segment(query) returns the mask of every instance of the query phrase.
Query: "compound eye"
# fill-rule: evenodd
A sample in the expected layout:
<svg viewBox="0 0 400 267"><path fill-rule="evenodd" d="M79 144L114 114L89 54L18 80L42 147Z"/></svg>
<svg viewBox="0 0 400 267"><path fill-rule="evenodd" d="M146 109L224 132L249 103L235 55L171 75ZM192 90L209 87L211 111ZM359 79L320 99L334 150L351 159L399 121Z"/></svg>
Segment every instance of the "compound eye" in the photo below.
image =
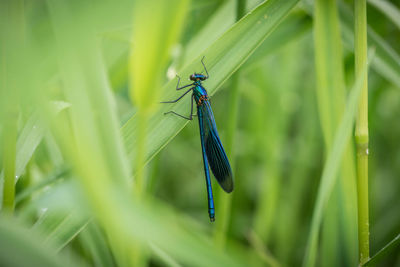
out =
<svg viewBox="0 0 400 267"><path fill-rule="evenodd" d="M192 75L191 74L189 78L191 79L189 80L195 81L196 79L195 75L193 74Z"/></svg>

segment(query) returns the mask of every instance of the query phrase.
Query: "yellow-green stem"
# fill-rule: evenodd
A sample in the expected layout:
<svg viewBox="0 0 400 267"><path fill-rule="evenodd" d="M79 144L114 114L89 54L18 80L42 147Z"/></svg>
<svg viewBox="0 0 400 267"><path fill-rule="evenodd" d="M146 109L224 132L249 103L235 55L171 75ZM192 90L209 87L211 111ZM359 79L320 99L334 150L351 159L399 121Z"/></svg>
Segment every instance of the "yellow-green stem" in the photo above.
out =
<svg viewBox="0 0 400 267"><path fill-rule="evenodd" d="M369 220L368 197L368 148L369 144L368 123L368 88L367 77L364 81L357 115L355 135L357 150L357 180L358 202L358 229L359 251L359 260L360 266L369 259ZM357 78L360 74L361 75L367 63L367 29L366 6L366 0L355 0L355 73Z"/></svg>
<svg viewBox="0 0 400 267"><path fill-rule="evenodd" d="M230 158L230 162L233 173L235 174L235 167L234 144L235 133L237 126L237 121L239 106L239 69L232 77L232 88L230 91L230 97L228 103L228 119L226 136L225 143L225 148L227 153ZM220 248L224 248L226 241L226 235L229 224L232 196L227 194L223 190L219 190L218 197L219 201L218 202L217 210L220 210L216 221L215 236L215 240L217 244ZM245 11L246 4L246 0L237 0L237 10L236 19L238 20L244 15Z"/></svg>

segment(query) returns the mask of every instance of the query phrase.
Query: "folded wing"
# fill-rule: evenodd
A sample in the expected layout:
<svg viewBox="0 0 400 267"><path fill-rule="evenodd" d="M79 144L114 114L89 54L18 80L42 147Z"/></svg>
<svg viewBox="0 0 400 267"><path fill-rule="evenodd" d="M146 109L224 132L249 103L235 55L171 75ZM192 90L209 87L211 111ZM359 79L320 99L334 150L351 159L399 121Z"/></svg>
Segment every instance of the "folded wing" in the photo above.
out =
<svg viewBox="0 0 400 267"><path fill-rule="evenodd" d="M215 177L220 185L226 192L231 193L234 187L233 184L233 177L230 165L226 154L219 137L215 123L212 111L208 101L205 101L203 105L199 106L204 117L203 120L203 125L205 141L205 147L206 153L208 160L209 165Z"/></svg>

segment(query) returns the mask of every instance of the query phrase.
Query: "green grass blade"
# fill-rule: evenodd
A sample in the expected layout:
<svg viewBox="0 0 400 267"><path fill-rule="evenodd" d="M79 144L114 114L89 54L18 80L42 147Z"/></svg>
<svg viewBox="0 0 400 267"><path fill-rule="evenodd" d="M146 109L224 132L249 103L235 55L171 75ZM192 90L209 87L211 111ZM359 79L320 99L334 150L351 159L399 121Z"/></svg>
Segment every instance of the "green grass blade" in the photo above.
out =
<svg viewBox="0 0 400 267"><path fill-rule="evenodd" d="M58 252L71 242L74 238L84 230L89 222L90 222L90 218L81 215L76 212L72 211L68 211L62 212L58 210L51 209L47 211L40 220L36 223L34 228L39 230L42 234L44 238L44 244L48 244L52 247Z"/></svg>
<svg viewBox="0 0 400 267"><path fill-rule="evenodd" d="M345 108L346 95L344 73L344 68L342 48L342 42L340 34L340 24L336 1L332 0L316 0L314 10L314 37L317 99L320 122L325 143L326 155L329 155L333 147L333 137L336 132ZM325 266L334 266L339 264L338 259L339 251L343 250L346 256L355 254L356 242L356 236L351 234L355 232L356 221L351 221L356 210L355 191L355 183L353 183L354 171L354 162L352 159L352 154L351 147L347 147L342 162L339 182L333 190L332 200L328 202L327 212L324 215L324 222L322 232L321 256L325 261ZM346 239L345 246L339 247L339 243ZM347 203L338 208L336 203ZM346 225L341 232L340 224ZM342 213L344 216L337 216Z"/></svg>
<svg viewBox="0 0 400 267"><path fill-rule="evenodd" d="M27 165L33 154L43 138L45 133L46 127L38 113L34 113L27 121L18 137L16 146L15 175L15 183L24 171ZM53 109L52 111L54 116L69 106L69 104L64 102L55 102L51 104ZM2 190L3 184L1 181L4 179L4 171L0 175L0 195L4 191Z"/></svg>
<svg viewBox="0 0 400 267"><path fill-rule="evenodd" d="M308 240L306 253L304 259L303 266L314 266L317 258L318 243L318 239L321 222L325 208L336 181L337 175L345 149L350 139L354 123L363 82L366 77L366 72L365 68L363 72L357 79L350 93L347 103L345 112L341 122L335 135L331 152L329 154L324 167L320 183L316 202L314 208L311 227Z"/></svg>
<svg viewBox="0 0 400 267"><path fill-rule="evenodd" d="M368 115L368 78L366 78L363 83L356 121L355 130L356 157L357 173L357 183L358 237L359 259L359 265L361 265L369 259L370 251L370 245L369 238L370 234L369 223L369 192L368 188L369 180L368 176L369 152L369 138ZM356 77L360 76L366 67L368 61L367 50L367 5L366 0L356 0L354 4L355 20L354 35L355 41L355 73Z"/></svg>
<svg viewBox="0 0 400 267"><path fill-rule="evenodd" d="M279 23L289 12L299 0L280 1L276 0L271 0L263 3L256 8L231 28L220 38L204 51L205 63L207 67L211 78L207 81L205 85L210 95L213 95L224 82L235 72L274 29ZM189 109L188 103L181 101L172 105L163 105L158 113L150 118L149 123L147 151L146 159L149 160L157 153L186 125L186 121L178 119L173 116L164 116L163 113L172 110L185 115ZM135 139L137 128L137 120L134 115L122 128L122 134L125 142L126 150L132 158L138 142ZM175 99L178 95L175 90L177 80L174 79L166 84L163 89L163 97L160 101ZM181 77L187 77L194 71L201 71L202 67L200 61L201 57L199 56L191 63L178 72Z"/></svg>
<svg viewBox="0 0 400 267"><path fill-rule="evenodd" d="M386 255L398 245L400 244L400 235L399 233L396 237L387 244L380 250L361 266L373 266L376 264Z"/></svg>

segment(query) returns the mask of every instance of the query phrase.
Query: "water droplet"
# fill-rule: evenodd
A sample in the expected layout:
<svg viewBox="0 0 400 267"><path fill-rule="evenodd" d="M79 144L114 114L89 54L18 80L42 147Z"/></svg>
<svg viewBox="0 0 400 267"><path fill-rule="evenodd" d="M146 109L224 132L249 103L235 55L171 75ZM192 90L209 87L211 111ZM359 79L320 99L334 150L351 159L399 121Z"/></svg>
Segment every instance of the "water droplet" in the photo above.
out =
<svg viewBox="0 0 400 267"><path fill-rule="evenodd" d="M366 155L369 155L369 149L367 147L366 151Z"/></svg>

